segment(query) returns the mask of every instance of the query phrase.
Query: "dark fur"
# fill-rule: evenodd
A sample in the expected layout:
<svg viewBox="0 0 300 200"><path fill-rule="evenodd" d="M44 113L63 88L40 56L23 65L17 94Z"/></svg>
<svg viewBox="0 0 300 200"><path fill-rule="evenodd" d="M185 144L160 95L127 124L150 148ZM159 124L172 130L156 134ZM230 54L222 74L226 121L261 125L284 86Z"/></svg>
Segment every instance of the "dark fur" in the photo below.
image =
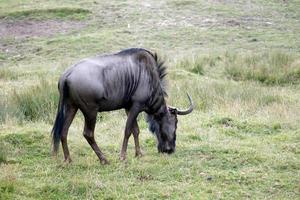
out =
<svg viewBox="0 0 300 200"><path fill-rule="evenodd" d="M67 97L68 92L68 88L67 84L64 84L63 87L63 93L60 97L59 104L55 121L53 128L51 132L52 135L53 151L56 152L58 151L59 145L61 138L61 134L63 127L63 125L65 120L64 118L65 112L64 110L65 100Z"/></svg>
<svg viewBox="0 0 300 200"><path fill-rule="evenodd" d="M159 127L160 129L158 122L155 120L153 115L146 114L146 120L149 126L149 130L156 135L159 134L159 130L160 132Z"/></svg>
<svg viewBox="0 0 300 200"><path fill-rule="evenodd" d="M157 72L159 77L160 83L161 88L163 91L164 96L167 96L167 82L165 78L165 77L167 74L167 68L164 61L159 58L157 54L158 53L153 53L145 49L141 48L129 48L131 49L126 49L119 52L115 55L128 55L135 54L141 52L146 52L152 56L155 61L156 65L156 69L155 69Z"/></svg>

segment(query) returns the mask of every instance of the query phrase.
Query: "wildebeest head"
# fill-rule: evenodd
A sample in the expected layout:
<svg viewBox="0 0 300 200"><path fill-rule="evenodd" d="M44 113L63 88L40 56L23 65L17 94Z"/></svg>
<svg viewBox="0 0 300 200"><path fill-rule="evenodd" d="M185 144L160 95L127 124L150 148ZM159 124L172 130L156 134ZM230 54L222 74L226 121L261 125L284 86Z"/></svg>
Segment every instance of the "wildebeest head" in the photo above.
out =
<svg viewBox="0 0 300 200"><path fill-rule="evenodd" d="M186 110L180 110L174 107L162 107L158 114L154 115L147 115L147 120L149 124L149 127L150 131L154 133L157 139L158 143L157 147L159 152L171 154L175 151L176 143L176 132L178 119L177 121L177 115L185 115L191 113L194 107L193 101L192 100L190 96L188 94L188 96L190 103L190 107Z"/></svg>

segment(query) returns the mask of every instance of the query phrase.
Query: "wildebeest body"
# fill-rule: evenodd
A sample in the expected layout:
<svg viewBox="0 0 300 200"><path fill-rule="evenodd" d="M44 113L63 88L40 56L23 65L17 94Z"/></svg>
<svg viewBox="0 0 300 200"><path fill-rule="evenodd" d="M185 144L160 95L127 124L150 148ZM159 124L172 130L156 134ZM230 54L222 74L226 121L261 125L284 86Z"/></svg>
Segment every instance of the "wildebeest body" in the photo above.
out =
<svg viewBox="0 0 300 200"><path fill-rule="evenodd" d="M163 96L163 92L159 82L160 81L155 78L159 76L151 76L151 73L158 73L153 70L149 66L155 67L155 60L147 51L143 51L136 49L136 53L132 55L133 50L112 55L101 56L83 60L77 64L68 69L60 79L60 85L66 84L69 89L70 99L72 101L80 108L84 110L89 109L98 110L98 112L116 110L122 108L129 108L132 104L132 102L139 102L144 105L143 111L154 111L159 108L155 107L155 103L161 104L164 100Z"/></svg>
<svg viewBox="0 0 300 200"><path fill-rule="evenodd" d="M167 107L165 99L166 93L164 83L164 77L166 73L163 63L158 61L157 56L146 50L134 48L125 50L115 54L99 56L92 58L85 59L67 69L60 78L59 85L60 99L55 123L52 131L53 137L53 152L56 154L59 142L61 141L66 161L71 161L67 143L67 136L69 127L78 109L82 111L85 119L85 124L83 134L86 139L93 149L102 163L107 163L106 159L100 150L94 138L94 133L96 118L98 112L115 110L124 108L128 116L124 136L120 158L125 160L128 140L132 132L133 133L135 144L136 156L141 155L138 138L139 130L136 118L140 112L145 111L148 115L147 119L150 126L150 130L155 133L158 141L158 150L161 152L173 153L175 149L176 132L177 122L177 114L185 115L193 111L193 104L191 98L189 98L191 104L189 109L185 111L180 111L175 108Z"/></svg>

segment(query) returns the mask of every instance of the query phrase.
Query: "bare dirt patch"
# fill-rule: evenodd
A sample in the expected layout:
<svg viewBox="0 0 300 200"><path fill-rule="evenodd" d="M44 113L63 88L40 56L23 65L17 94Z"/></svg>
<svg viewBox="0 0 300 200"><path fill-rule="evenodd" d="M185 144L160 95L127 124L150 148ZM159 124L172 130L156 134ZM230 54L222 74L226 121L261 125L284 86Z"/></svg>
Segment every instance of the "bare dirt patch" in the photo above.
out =
<svg viewBox="0 0 300 200"><path fill-rule="evenodd" d="M14 21L0 20L0 34L2 38L10 38L21 39L33 37L47 37L52 36L58 34L64 34L84 28L87 24L87 23L80 21L73 21L67 20L69 21L53 20L20 20Z"/></svg>

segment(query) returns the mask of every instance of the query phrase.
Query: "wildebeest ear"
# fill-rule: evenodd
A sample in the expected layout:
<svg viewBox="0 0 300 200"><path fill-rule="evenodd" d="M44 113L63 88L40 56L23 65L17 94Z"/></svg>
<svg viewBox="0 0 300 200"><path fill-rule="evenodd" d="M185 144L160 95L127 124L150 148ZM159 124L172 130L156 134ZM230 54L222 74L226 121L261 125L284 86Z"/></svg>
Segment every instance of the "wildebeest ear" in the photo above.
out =
<svg viewBox="0 0 300 200"><path fill-rule="evenodd" d="M172 107L168 107L170 113L175 114L177 114L177 109Z"/></svg>

